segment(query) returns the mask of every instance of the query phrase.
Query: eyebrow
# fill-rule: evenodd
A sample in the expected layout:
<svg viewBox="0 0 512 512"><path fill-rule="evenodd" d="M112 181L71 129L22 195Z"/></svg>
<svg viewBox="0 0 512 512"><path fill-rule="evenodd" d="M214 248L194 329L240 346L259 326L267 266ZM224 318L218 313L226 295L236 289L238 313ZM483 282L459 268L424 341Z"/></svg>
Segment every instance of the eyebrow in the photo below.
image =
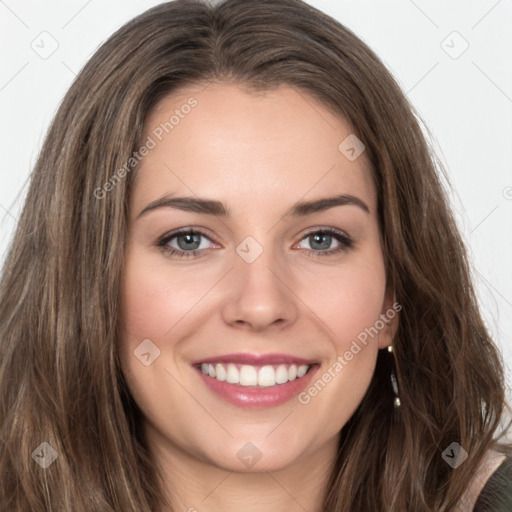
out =
<svg viewBox="0 0 512 512"><path fill-rule="evenodd" d="M138 214L137 219L152 211L161 208L168 207L178 209L184 211L223 217L231 217L231 210L223 203L216 200L204 199L196 197L174 197L166 195L150 203ZM348 205L356 206L369 214L370 210L366 203L357 197L345 194L341 194L336 196L318 199L310 201L304 201L296 203L284 213L284 217L300 217L325 211L334 207Z"/></svg>

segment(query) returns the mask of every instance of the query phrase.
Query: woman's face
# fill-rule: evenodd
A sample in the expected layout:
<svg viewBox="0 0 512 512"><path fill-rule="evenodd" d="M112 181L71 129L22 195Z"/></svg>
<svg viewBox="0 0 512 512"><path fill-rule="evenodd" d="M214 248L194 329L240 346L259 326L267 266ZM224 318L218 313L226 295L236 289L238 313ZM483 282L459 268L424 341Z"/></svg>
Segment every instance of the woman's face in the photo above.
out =
<svg viewBox="0 0 512 512"><path fill-rule="evenodd" d="M363 398L373 375L378 349L389 345L397 320L384 329L381 314L391 318L392 295L386 292L386 280L376 212L377 198L365 152L351 136L351 127L305 93L286 86L264 93L247 93L237 85L216 83L204 88L187 88L162 100L146 119L144 145L138 152L142 159L129 204L129 229L121 294L121 361L130 390L145 418L145 427L150 445L163 457L187 457L232 471L272 471L321 453L333 453L340 431Z"/></svg>

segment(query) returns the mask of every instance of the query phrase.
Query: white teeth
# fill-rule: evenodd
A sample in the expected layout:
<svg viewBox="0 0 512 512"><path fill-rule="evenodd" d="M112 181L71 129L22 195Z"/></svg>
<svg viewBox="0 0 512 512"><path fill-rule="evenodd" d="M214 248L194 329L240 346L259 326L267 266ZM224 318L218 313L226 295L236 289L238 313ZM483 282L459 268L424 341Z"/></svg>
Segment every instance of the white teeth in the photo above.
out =
<svg viewBox="0 0 512 512"><path fill-rule="evenodd" d="M240 370L240 374L239 377L240 381L240 385L245 386L253 386L257 385L257 370L253 366L243 365Z"/></svg>
<svg viewBox="0 0 512 512"><path fill-rule="evenodd" d="M302 365L298 367L297 372L297 377L300 378L304 376L306 374L308 367L307 365Z"/></svg>
<svg viewBox="0 0 512 512"><path fill-rule="evenodd" d="M239 384L240 381L239 376L239 372L235 365L233 364L228 364L227 368L226 377L226 381L229 383L235 384Z"/></svg>
<svg viewBox="0 0 512 512"><path fill-rule="evenodd" d="M220 381L225 381L232 384L238 384L242 386L251 386L270 387L288 382L304 376L310 367L309 365L304 365L298 366L294 364L289 365L281 364L276 367L269 365L259 367L248 365L242 365L239 370L235 364L229 363L230 364L218 363L214 364L202 363L201 368L202 373Z"/></svg>
<svg viewBox="0 0 512 512"><path fill-rule="evenodd" d="M219 364L216 364L215 369L216 375L216 379L220 381L225 381L226 379L226 371L223 365Z"/></svg>
<svg viewBox="0 0 512 512"><path fill-rule="evenodd" d="M258 385L262 387L267 387L276 385L276 374L272 366L263 366L258 373Z"/></svg>
<svg viewBox="0 0 512 512"><path fill-rule="evenodd" d="M306 374L310 367L309 365L302 365L297 368L297 377L300 378L304 376Z"/></svg>
<svg viewBox="0 0 512 512"><path fill-rule="evenodd" d="M280 384L288 382L288 370L286 366L284 365L280 365L277 369L275 379L277 384Z"/></svg>

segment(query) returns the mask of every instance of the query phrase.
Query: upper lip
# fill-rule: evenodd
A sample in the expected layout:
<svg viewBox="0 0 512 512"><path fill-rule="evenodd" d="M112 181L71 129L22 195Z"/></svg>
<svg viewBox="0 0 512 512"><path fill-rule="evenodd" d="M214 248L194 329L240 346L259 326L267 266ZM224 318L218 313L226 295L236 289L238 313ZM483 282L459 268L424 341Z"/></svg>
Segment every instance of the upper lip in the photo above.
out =
<svg viewBox="0 0 512 512"><path fill-rule="evenodd" d="M316 364L318 361L309 360L291 355L278 353L268 354L233 353L199 359L190 364L195 365L203 363L229 363L251 365L257 366L262 365L294 364L301 365L309 365Z"/></svg>

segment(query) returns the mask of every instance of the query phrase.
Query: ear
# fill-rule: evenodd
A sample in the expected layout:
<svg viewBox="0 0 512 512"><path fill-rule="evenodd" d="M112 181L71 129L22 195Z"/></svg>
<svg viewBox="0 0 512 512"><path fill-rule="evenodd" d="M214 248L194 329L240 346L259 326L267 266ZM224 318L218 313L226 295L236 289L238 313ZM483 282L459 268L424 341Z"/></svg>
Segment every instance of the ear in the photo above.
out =
<svg viewBox="0 0 512 512"><path fill-rule="evenodd" d="M378 339L378 348L381 349L385 348L391 345L398 329L399 321L399 313L403 306L397 302L394 290L388 287L386 291L380 318L384 325L383 328L379 330Z"/></svg>

